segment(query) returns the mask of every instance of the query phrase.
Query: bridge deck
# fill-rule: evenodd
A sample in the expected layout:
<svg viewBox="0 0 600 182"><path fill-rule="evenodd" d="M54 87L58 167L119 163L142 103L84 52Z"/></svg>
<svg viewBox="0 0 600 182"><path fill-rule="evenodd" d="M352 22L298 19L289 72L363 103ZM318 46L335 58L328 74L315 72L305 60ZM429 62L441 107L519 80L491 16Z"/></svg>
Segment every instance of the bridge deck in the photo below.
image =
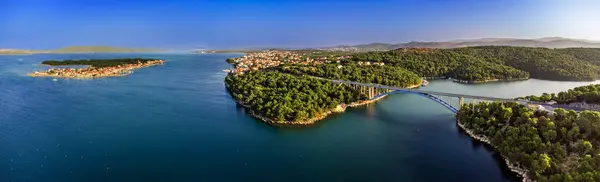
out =
<svg viewBox="0 0 600 182"><path fill-rule="evenodd" d="M365 83L349 81L341 80L334 80L317 77L311 76L310 77L318 79L330 81L334 83L344 83L346 84L364 86L397 91L404 92L418 93L430 97L434 97L436 101L442 101L438 102L445 106L447 105L451 107L450 109L454 111L455 107L436 97L434 95L453 97L459 97L473 99L483 100L490 101L513 102L517 102L524 105L526 104L530 104L556 108L571 109L569 110L581 111L585 109L572 107L567 105L547 104L548 103L530 101L526 100L519 100L493 97L462 94L449 93L441 92L402 88L377 84ZM390 93L385 93L375 97L379 97L383 95L389 94Z"/></svg>
<svg viewBox="0 0 600 182"><path fill-rule="evenodd" d="M448 93L442 92L430 91L411 89L402 88L390 86L381 85L377 84L364 83L348 81L340 80L328 80L334 83L343 83L355 85L385 89L392 90L411 92L426 94L437 95L453 97L459 97L475 99L486 100L494 100L501 101L514 102L518 100L503 98L490 97L484 96L480 96L461 94ZM530 103L530 101L521 101L524 102ZM325 79L323 80L327 80L329 79ZM319 78L322 79L324 78Z"/></svg>

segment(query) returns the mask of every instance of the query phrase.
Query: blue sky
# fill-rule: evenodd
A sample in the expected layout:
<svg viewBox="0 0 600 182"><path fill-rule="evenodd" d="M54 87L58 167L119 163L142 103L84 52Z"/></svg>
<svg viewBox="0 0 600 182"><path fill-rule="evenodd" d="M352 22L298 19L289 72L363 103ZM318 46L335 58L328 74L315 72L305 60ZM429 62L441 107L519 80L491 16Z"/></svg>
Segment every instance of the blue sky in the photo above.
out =
<svg viewBox="0 0 600 182"><path fill-rule="evenodd" d="M533 38L552 36L600 40L600 1L588 0L575 0L571 1L555 0L384 0L259 0L252 1L232 0L44 0L0 0L0 48L52 49L74 45L104 45L134 47L173 48L179 49L200 48L296 47L323 46L380 42L395 43L413 41L440 41L469 38L498 37Z"/></svg>

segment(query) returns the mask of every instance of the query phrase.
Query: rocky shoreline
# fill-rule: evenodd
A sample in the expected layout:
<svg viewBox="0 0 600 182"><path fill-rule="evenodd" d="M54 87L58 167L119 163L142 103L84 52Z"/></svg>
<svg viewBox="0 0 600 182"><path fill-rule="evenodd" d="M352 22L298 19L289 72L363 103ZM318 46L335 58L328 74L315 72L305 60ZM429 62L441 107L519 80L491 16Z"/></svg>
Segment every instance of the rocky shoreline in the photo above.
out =
<svg viewBox="0 0 600 182"><path fill-rule="evenodd" d="M503 159L510 170L516 173L522 178L522 182L533 182L533 180L528 176L528 172L527 170L522 168L517 165L510 162L507 157L502 154L500 154ZM467 128L457 120L457 125L464 131L472 138L479 141L487 144L495 149L498 149L494 146L493 146L487 137L483 135L477 135L473 133L473 131Z"/></svg>
<svg viewBox="0 0 600 182"><path fill-rule="evenodd" d="M254 112L249 105L235 99L234 100L237 104L241 105L249 111L250 115L257 119L259 119L266 123L273 125L280 126L306 126L314 124L318 121L322 120L326 118L330 115L334 113L341 113L345 111L349 107L357 107L373 103L385 97L383 96L375 99L359 101L348 104L340 104L334 109L321 114L320 117L317 117L305 120L299 121L276 121L272 119L266 117ZM236 94L230 91L228 91L232 94Z"/></svg>

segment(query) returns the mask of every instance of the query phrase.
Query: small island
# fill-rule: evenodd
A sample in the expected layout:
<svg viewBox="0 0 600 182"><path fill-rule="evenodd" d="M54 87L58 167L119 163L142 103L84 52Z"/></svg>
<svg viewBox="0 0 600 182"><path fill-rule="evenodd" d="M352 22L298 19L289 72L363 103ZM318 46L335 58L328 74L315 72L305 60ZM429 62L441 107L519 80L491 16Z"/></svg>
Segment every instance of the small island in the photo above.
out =
<svg viewBox="0 0 600 182"><path fill-rule="evenodd" d="M119 59L101 59L79 60L66 60L60 61L50 60L42 62L43 65L52 66L89 66L84 68L51 68L46 71L36 71L27 75L35 77L50 77L73 78L93 78L117 76L124 76L133 73L133 70L141 68L164 64L165 60L157 59L131 58L121 58Z"/></svg>

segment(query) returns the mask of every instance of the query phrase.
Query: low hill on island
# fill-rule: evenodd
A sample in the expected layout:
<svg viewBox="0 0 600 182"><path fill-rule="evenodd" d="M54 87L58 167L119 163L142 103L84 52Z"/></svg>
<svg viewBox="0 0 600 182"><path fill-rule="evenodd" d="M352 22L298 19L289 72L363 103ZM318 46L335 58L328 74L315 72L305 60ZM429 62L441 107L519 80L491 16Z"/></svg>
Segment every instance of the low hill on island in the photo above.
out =
<svg viewBox="0 0 600 182"><path fill-rule="evenodd" d="M69 46L71 47L66 47L52 51L52 53L125 53L146 52L160 52L163 50L153 49L147 49L125 48L120 47L104 46Z"/></svg>
<svg viewBox="0 0 600 182"><path fill-rule="evenodd" d="M43 51L31 50L13 49L0 49L0 55L5 54L31 54L42 53L46 53L49 51Z"/></svg>

